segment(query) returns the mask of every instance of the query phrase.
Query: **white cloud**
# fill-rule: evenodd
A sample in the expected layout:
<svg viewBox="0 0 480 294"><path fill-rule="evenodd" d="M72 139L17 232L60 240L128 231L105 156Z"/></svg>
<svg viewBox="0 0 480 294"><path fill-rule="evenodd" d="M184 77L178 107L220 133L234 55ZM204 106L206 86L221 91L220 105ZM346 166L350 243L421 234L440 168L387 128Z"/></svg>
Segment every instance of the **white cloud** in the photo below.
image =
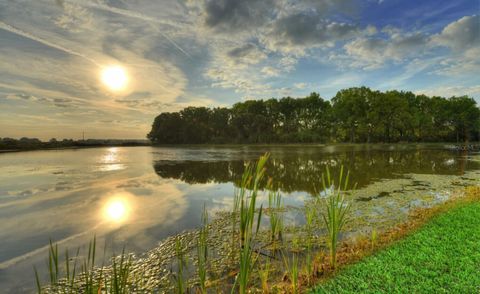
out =
<svg viewBox="0 0 480 294"><path fill-rule="evenodd" d="M376 69L381 67L390 61L401 62L410 57L417 57L423 55L428 41L428 37L420 32L412 33L407 33L391 32L387 37L362 37L347 43L344 47L347 56L353 59L352 66L357 67L361 67L365 69Z"/></svg>
<svg viewBox="0 0 480 294"><path fill-rule="evenodd" d="M261 72L267 76L268 77L275 77L280 75L280 70L276 68L270 66L266 66L261 69Z"/></svg>
<svg viewBox="0 0 480 294"><path fill-rule="evenodd" d="M480 98L480 85L476 85L474 86L438 86L414 91L415 94L424 94L428 96L438 96L445 97L460 96L467 95L467 96Z"/></svg>
<svg viewBox="0 0 480 294"><path fill-rule="evenodd" d="M294 86L295 88L300 89L304 89L308 86L307 85L306 83L295 83Z"/></svg>
<svg viewBox="0 0 480 294"><path fill-rule="evenodd" d="M81 6L76 4L60 2L63 9L63 14L55 17L54 20L55 25L64 29L72 33L77 33L82 31L85 29L91 29L94 22L92 14L88 12L85 8Z"/></svg>
<svg viewBox="0 0 480 294"><path fill-rule="evenodd" d="M433 46L437 45L451 48L455 50L465 50L475 46L480 46L480 15L474 15L472 16L467 16L463 17L458 20L451 23L444 28L441 33L437 34L432 37L432 44Z"/></svg>
<svg viewBox="0 0 480 294"><path fill-rule="evenodd" d="M444 57L438 64L438 68L432 72L436 74L444 76L468 76L477 75L480 71L480 47L473 47L466 50L462 53L448 56Z"/></svg>

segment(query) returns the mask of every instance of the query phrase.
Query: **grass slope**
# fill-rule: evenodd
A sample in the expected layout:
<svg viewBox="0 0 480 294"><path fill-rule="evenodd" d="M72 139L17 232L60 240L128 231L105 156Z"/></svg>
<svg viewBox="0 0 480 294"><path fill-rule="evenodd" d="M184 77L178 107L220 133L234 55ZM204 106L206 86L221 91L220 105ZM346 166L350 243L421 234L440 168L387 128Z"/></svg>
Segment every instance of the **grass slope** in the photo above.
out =
<svg viewBox="0 0 480 294"><path fill-rule="evenodd" d="M331 279L313 289L313 293L437 293L480 293L480 203L476 202L459 207L436 217L420 229L411 235L374 255L367 257L360 262L346 268Z"/></svg>

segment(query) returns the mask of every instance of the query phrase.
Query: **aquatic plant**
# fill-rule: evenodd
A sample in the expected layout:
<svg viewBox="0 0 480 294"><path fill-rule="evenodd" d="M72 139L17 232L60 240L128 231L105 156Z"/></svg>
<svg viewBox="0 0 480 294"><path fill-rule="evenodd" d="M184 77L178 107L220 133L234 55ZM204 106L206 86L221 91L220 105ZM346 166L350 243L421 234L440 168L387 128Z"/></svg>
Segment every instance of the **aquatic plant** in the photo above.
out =
<svg viewBox="0 0 480 294"><path fill-rule="evenodd" d="M184 273L187 266L187 261L184 254L183 249L183 245L181 240L178 236L175 240L175 250L176 254L177 264L176 274L173 275L173 279L175 283L175 292L179 294L183 294L186 293L187 289L187 281Z"/></svg>
<svg viewBox="0 0 480 294"><path fill-rule="evenodd" d="M50 239L48 250L48 272L50 280L50 287L56 286L61 276L58 258L58 243L53 244L52 240ZM38 293L42 293L42 288L40 280L37 269L34 265L33 269L35 273L35 281L37 288ZM66 275L70 280L70 268L68 254L68 249L65 253L66 256L65 260L66 266ZM74 281L74 273L72 279Z"/></svg>
<svg viewBox="0 0 480 294"><path fill-rule="evenodd" d="M53 285L57 284L59 278L59 274L58 257L58 244L53 245L51 240L50 239L49 250L49 256L48 263L49 267L50 281L51 285Z"/></svg>
<svg viewBox="0 0 480 294"><path fill-rule="evenodd" d="M122 250L122 254L119 258L119 262L117 264L117 258L114 253L112 268L112 274L107 281L105 289L106 293L123 294L128 293L129 291L127 283L128 283L131 271L131 256L125 253L125 246Z"/></svg>
<svg viewBox="0 0 480 294"><path fill-rule="evenodd" d="M62 293L76 293L79 291L79 287L77 283L77 264L80 248L78 248L73 263L73 268L70 264L71 262L68 247L65 251L65 266L63 276L59 261L58 244L54 243L50 240L49 245L48 268L50 283L48 286L51 289L62 289ZM81 268L82 272L80 275L81 284L84 285L82 289L84 293L98 293L99 289L101 289L101 282L103 278L103 265L98 275L94 275L95 258L96 250L96 236L89 243L87 258L84 260ZM43 286L42 286L37 269L34 266L36 284L38 293L42 293ZM106 292L109 293L118 293L116 292Z"/></svg>
<svg viewBox="0 0 480 294"><path fill-rule="evenodd" d="M313 242L312 237L313 239L314 223L316 215L315 207L306 205L305 204L306 235L307 233L306 240L306 244L305 265L308 282L310 283L310 279L312 278L314 269L314 264L312 248Z"/></svg>
<svg viewBox="0 0 480 294"><path fill-rule="evenodd" d="M275 241L276 239L280 240L282 239L283 223L283 214L280 212L283 208L283 203L282 198L279 192L276 192L270 189L268 196L269 209L268 210L270 218L270 224L271 242ZM271 188L271 184L267 185ZM269 184L271 181L269 179Z"/></svg>
<svg viewBox="0 0 480 294"><path fill-rule="evenodd" d="M93 240L89 242L87 258L83 260L82 271L82 275L85 293L90 294L97 294L101 289L103 270L103 265L100 270L100 274L95 278L95 270L96 248L96 236L94 236Z"/></svg>
<svg viewBox="0 0 480 294"><path fill-rule="evenodd" d="M258 273L261 283L262 293L267 294L270 292L269 281L268 283L270 271L270 262L268 258L265 263L260 268L258 271Z"/></svg>
<svg viewBox="0 0 480 294"><path fill-rule="evenodd" d="M199 236L197 243L198 271L199 283L201 293L206 293L207 270L208 250L207 240L208 236L208 214L204 205L202 216L202 221L203 227L200 229Z"/></svg>
<svg viewBox="0 0 480 294"><path fill-rule="evenodd" d="M234 190L233 209L231 214L230 222L231 220L231 246L230 248L232 263L235 261L236 254L238 253L235 249L237 246L238 237L237 234L237 227L239 215L240 203L241 198L240 197L241 194L240 189L235 187ZM242 181L243 183L243 179L242 177Z"/></svg>
<svg viewBox="0 0 480 294"><path fill-rule="evenodd" d="M260 157L256 164L248 164L242 177L241 185L237 195L239 203L238 211L239 215L240 247L240 252L239 271L236 277L235 283L239 286L239 293L243 294L247 292L249 280L258 256L253 249L254 240L259 230L262 214L262 205L257 214L256 201L260 182L263 178L265 171L265 165L270 155L266 154ZM256 217L256 227L254 231L255 215Z"/></svg>
<svg viewBox="0 0 480 294"><path fill-rule="evenodd" d="M326 211L322 213L322 218L327 229L328 234L327 236L327 240L330 256L330 263L333 268L336 268L337 254L337 248L339 235L346 223L348 213L350 209L350 204L346 202L343 192L347 190L349 179L349 173L348 171L344 179L344 169L342 165L340 170L339 179L337 186L331 178L329 167L326 168L326 176L322 173L322 181L324 189L327 193L325 200Z"/></svg>
<svg viewBox="0 0 480 294"><path fill-rule="evenodd" d="M284 253L283 257L285 268L289 279L291 284L291 293L297 294L299 291L299 260L297 254L298 253L293 252L291 258L287 257Z"/></svg>

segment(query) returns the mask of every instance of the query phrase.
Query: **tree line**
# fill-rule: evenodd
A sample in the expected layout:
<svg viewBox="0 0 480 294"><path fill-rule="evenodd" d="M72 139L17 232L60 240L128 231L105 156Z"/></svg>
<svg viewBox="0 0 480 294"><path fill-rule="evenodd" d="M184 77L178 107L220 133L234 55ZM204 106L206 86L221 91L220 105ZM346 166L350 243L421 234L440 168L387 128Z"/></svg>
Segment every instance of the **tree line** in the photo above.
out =
<svg viewBox="0 0 480 294"><path fill-rule="evenodd" d="M147 137L155 144L246 143L317 143L338 142L365 143L374 142L455 142L478 141L480 134L480 110L472 97L464 96L447 98L435 96L417 95L411 92L394 90L384 92L372 90L366 87L357 87L340 90L329 102L315 92L304 98L285 97L280 99L252 100L237 103L228 108L187 107L177 112L164 112L157 116Z"/></svg>

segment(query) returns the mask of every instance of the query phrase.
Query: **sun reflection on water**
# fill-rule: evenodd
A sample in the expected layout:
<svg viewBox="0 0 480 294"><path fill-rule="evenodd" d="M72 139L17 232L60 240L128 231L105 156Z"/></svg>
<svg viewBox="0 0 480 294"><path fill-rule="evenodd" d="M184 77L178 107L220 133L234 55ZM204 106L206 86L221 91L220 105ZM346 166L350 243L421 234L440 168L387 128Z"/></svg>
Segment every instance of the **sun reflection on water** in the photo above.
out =
<svg viewBox="0 0 480 294"><path fill-rule="evenodd" d="M115 147L111 147L113 148L108 148L108 153L103 156L102 161L104 163L115 163L117 160L118 154L117 156L118 149Z"/></svg>
<svg viewBox="0 0 480 294"><path fill-rule="evenodd" d="M119 151L117 147L107 148L107 153L103 155L102 156L99 161L99 165L97 168L98 171L106 172L111 171L117 171L122 170L126 168L125 164L120 163L120 160Z"/></svg>
<svg viewBox="0 0 480 294"><path fill-rule="evenodd" d="M131 205L126 196L119 195L114 197L107 201L103 208L103 216L105 220L110 222L119 223L123 222L127 220L130 214L131 210Z"/></svg>

